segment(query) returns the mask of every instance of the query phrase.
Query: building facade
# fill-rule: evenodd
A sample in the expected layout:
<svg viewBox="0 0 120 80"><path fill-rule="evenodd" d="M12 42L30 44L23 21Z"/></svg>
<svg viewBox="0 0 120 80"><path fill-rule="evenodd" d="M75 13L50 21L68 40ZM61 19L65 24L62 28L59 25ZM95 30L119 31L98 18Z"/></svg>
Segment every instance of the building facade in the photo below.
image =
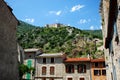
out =
<svg viewBox="0 0 120 80"><path fill-rule="evenodd" d="M104 59L96 60L92 59L92 60L89 58L67 58L65 54L59 53L54 54L56 53L52 54L42 54L36 57L36 67L35 80L106 80L106 76L105 63L104 65L102 64L106 62L105 61ZM96 70L100 70L102 75L100 75L98 76L96 72ZM94 65L94 63L98 63L98 67L97 68L93 66L90 65ZM95 69L95 73L94 74L94 71ZM96 74L97 75L93 75L95 74Z"/></svg>
<svg viewBox="0 0 120 80"><path fill-rule="evenodd" d="M64 72L63 80L91 80L90 66L90 59L88 58L67 58L64 62L64 65L65 69L64 67L65 74Z"/></svg>
<svg viewBox="0 0 120 80"><path fill-rule="evenodd" d="M36 57L36 69L35 80L63 80L64 71L64 67L62 66L64 66L63 62L65 58L65 55L61 53L56 53L52 54L42 54Z"/></svg>
<svg viewBox="0 0 120 80"><path fill-rule="evenodd" d="M120 0L101 0L100 11L102 19L102 26L103 38L104 46L105 60L106 64L107 76L107 80L120 80L120 75L119 77L120 73L120 42L119 44L120 38Z"/></svg>
<svg viewBox="0 0 120 80"><path fill-rule="evenodd" d="M92 80L106 80L106 74L105 61L104 59L91 59L91 74Z"/></svg>
<svg viewBox="0 0 120 80"><path fill-rule="evenodd" d="M5 0L0 0L0 66L1 64L0 69L0 80L17 80L19 79L18 75L19 77L18 70L18 58L17 49L16 34L16 28L18 24L18 21L14 15L13 16L12 9L3 1Z"/></svg>
<svg viewBox="0 0 120 80"><path fill-rule="evenodd" d="M30 79L41 80L106 80L106 75L105 60L103 59L90 59L89 57L85 58L67 58L66 54L62 53L40 53L35 51L34 54L33 51L30 55L31 50L29 50L30 52L28 53L28 50L25 54L27 57L24 62L26 62L26 64L30 64L28 62L28 60L34 60L30 62L32 63L30 63L32 67L35 67L35 76L33 76L30 74L28 74L32 76L28 78ZM98 76L97 72L101 71L99 75ZM27 75L25 75L26 78L24 79L28 79ZM96 68L95 64L98 63L97 67ZM31 58L30 56L31 54ZM33 55L33 58L32 56Z"/></svg>
<svg viewBox="0 0 120 80"><path fill-rule="evenodd" d="M62 27L66 26L60 23L56 23L54 24L46 24L45 27L53 27L56 28Z"/></svg>
<svg viewBox="0 0 120 80"><path fill-rule="evenodd" d="M35 63L35 58L38 53L40 53L40 50L38 49L24 49L24 64L28 66L30 69L31 67L35 68L36 64ZM34 79L34 75L32 73L28 73L24 75L23 78L23 79L32 80Z"/></svg>

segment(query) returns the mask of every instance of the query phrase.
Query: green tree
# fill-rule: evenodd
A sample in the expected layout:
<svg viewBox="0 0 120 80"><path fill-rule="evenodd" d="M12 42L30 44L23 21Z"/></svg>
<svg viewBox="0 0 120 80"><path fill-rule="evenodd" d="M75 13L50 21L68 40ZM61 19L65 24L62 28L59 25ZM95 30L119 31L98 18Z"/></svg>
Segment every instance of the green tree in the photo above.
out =
<svg viewBox="0 0 120 80"><path fill-rule="evenodd" d="M19 74L20 80L22 80L23 75L27 73L31 73L31 71L33 76L35 72L35 68L31 67L29 68L27 65L21 64L19 66Z"/></svg>

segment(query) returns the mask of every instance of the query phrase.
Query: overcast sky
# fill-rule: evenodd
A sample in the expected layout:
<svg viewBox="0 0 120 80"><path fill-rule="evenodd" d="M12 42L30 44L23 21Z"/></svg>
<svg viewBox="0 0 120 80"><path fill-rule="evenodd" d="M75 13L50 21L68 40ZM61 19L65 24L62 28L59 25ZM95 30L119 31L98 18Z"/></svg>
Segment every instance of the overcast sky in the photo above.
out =
<svg viewBox="0 0 120 80"><path fill-rule="evenodd" d="M89 30L101 29L100 17L99 10L100 0L5 0L7 3L13 10L14 15L18 18L17 19L21 20L34 25L39 26L44 26L46 24L62 23L63 24L73 26L80 29L91 29Z"/></svg>

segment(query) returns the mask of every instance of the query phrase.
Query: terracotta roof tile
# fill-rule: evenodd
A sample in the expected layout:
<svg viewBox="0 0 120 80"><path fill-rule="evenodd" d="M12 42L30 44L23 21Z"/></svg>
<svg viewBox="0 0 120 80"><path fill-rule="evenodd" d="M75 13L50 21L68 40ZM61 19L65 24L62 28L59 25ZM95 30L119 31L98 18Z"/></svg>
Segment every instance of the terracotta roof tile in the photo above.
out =
<svg viewBox="0 0 120 80"><path fill-rule="evenodd" d="M103 58L99 58L101 59L91 59L91 62L105 62L105 59Z"/></svg>
<svg viewBox="0 0 120 80"><path fill-rule="evenodd" d="M84 62L89 61L91 60L88 58L68 58L63 62L77 62L86 61Z"/></svg>

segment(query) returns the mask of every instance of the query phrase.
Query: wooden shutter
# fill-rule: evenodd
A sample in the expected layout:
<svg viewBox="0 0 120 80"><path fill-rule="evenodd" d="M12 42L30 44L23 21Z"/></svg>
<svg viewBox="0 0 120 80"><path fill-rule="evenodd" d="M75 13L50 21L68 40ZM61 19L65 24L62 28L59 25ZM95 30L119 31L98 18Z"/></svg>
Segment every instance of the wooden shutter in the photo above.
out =
<svg viewBox="0 0 120 80"><path fill-rule="evenodd" d="M84 65L84 73L86 73L86 65Z"/></svg>
<svg viewBox="0 0 120 80"><path fill-rule="evenodd" d="M69 66L67 65L66 65L66 72L67 74L69 70Z"/></svg>
<svg viewBox="0 0 120 80"><path fill-rule="evenodd" d="M73 74L74 72L74 65L71 65L72 71Z"/></svg>
<svg viewBox="0 0 120 80"><path fill-rule="evenodd" d="M46 75L46 67L42 67L42 74L45 75Z"/></svg>
<svg viewBox="0 0 120 80"><path fill-rule="evenodd" d="M52 67L54 66L50 67L50 74L53 75L54 75L54 67Z"/></svg>

